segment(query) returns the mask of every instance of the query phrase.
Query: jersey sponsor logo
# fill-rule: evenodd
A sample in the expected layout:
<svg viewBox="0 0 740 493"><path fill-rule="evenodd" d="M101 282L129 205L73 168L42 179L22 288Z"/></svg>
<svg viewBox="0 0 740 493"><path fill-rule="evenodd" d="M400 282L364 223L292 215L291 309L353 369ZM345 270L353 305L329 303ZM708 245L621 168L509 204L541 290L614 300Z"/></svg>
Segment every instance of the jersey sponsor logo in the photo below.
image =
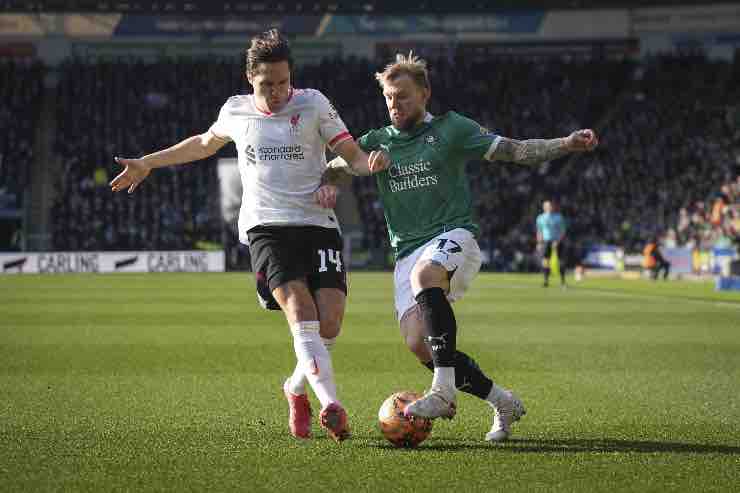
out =
<svg viewBox="0 0 740 493"><path fill-rule="evenodd" d="M433 169L431 162L427 160L421 160L407 164L395 164L390 167L388 171L390 177L389 184L390 191L394 193L407 190L422 188L438 184L439 180L437 174L430 174Z"/></svg>
<svg viewBox="0 0 740 493"><path fill-rule="evenodd" d="M260 161L296 160L304 160L304 152L301 145L296 144L294 145L266 146L261 146L257 149L258 153L258 157Z"/></svg>
<svg viewBox="0 0 740 493"><path fill-rule="evenodd" d="M409 164L400 164L392 165L389 169L389 173L392 178L399 178L405 176L420 173L432 171L432 166L430 161L419 161Z"/></svg>
<svg viewBox="0 0 740 493"><path fill-rule="evenodd" d="M430 134L425 137L425 143L431 146L433 146L437 144L439 140L435 135Z"/></svg>
<svg viewBox="0 0 740 493"><path fill-rule="evenodd" d="M264 162L284 160L303 160L305 156L301 145L297 144L293 145L271 146L261 146L256 149L251 145L247 145L244 151L245 157L248 165L256 165L257 160Z"/></svg>

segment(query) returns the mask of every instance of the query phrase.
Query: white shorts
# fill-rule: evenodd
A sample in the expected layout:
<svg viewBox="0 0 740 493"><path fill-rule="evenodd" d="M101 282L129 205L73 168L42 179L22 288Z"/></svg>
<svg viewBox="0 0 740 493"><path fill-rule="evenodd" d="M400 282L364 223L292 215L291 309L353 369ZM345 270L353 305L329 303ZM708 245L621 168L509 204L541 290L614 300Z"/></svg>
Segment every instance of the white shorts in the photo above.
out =
<svg viewBox="0 0 740 493"><path fill-rule="evenodd" d="M450 290L446 297L451 303L461 298L479 271L482 262L481 251L472 233L466 229L458 228L447 232L442 233L397 262L394 273L395 304L397 317L399 321L406 311L416 304L415 296L419 293L413 292L411 281L411 274L417 262L430 260L441 265L451 274L450 283Z"/></svg>

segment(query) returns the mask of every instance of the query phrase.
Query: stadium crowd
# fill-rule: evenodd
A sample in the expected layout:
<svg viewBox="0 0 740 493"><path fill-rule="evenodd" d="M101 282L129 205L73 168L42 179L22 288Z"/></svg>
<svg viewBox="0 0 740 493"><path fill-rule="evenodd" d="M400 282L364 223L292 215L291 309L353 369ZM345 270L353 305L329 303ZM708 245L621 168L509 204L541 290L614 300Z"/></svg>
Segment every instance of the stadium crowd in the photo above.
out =
<svg viewBox="0 0 740 493"><path fill-rule="evenodd" d="M0 165L0 209L16 209L22 207L24 193L28 184L29 171L33 158L33 144L41 107L41 98L45 68L41 63L33 59L20 58L0 59L0 78L3 82L0 86Z"/></svg>
<svg viewBox="0 0 740 493"><path fill-rule="evenodd" d="M221 242L221 224L215 159L200 163L160 170L132 197L125 194L111 194L108 183L119 171L112 156L139 156L173 144L188 136L205 131L216 118L220 107L228 95L238 92L238 68L229 63L216 61L176 60L149 63L133 60L93 61L70 60L62 65L58 90L56 151L62 156L63 167L52 216L54 249L67 250L190 249L203 242Z"/></svg>
<svg viewBox="0 0 740 493"><path fill-rule="evenodd" d="M660 57L644 62L499 56L493 58L455 57L429 58L433 114L453 110L472 118L501 135L522 139L562 136L577 128L594 127L601 135L601 145L595 153L528 168L502 163L471 162L468 169L481 229L480 245L488 254L491 267L498 270L536 269L534 220L544 199L558 199L569 222L569 238L580 246L600 243L622 245L629 251L639 251L646 238L662 234L668 245L695 245L704 248L719 241L737 241L739 211L738 150L740 146L740 127L735 117L740 104L740 63L718 62L695 56ZM186 249L223 240L215 159L236 154L230 145L209 162L159 170L137 191L135 200L125 194L110 194L107 183L118 172L113 155L138 156L208 129L228 95L244 92L243 63L232 59L175 59L155 63L134 59L69 60L60 66L56 102L57 132L54 150L62 159L52 217L53 248L66 250ZM387 124L386 106L372 74L389 61L342 57L296 67L294 86L319 88L333 101L354 136ZM40 64L0 64L4 78L17 84L3 87L4 102L0 112L0 190L23 191L38 111L18 111L34 107L41 85ZM369 249L384 252L388 246L383 214L372 177L353 180L363 231L363 244Z"/></svg>
<svg viewBox="0 0 740 493"><path fill-rule="evenodd" d="M710 248L718 233L707 234L685 227L677 228L681 215L689 213L697 218L705 216L709 225L709 207L723 183L736 178L738 167L736 158L739 142L734 134L734 123L727 119L728 99L738 82L737 65L709 61L701 57L664 57L636 67L612 114L603 119L600 147L593 156L573 162L560 173L558 189L544 192L558 195L571 221L573 236L589 242L621 245L628 251L638 251L646 239L656 236L675 236L674 244ZM729 195L725 215L733 214Z"/></svg>

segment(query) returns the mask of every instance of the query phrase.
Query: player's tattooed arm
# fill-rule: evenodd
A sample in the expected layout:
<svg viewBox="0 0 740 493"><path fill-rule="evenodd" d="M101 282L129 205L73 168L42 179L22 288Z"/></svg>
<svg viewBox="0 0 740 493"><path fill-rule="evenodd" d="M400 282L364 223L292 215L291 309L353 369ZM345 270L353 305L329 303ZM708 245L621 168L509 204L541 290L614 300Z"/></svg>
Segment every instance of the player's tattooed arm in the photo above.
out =
<svg viewBox="0 0 740 493"><path fill-rule="evenodd" d="M502 137L496 146L490 157L491 161L499 160L512 162L527 165L534 165L559 158L573 152L581 152L593 150L599 142L593 130L579 130L564 138L519 140Z"/></svg>
<svg viewBox="0 0 740 493"><path fill-rule="evenodd" d="M508 161L520 164L531 165L535 165L547 161L556 159L569 153L567 147L565 138L549 139L530 139L522 141L503 137L492 154L492 160Z"/></svg>

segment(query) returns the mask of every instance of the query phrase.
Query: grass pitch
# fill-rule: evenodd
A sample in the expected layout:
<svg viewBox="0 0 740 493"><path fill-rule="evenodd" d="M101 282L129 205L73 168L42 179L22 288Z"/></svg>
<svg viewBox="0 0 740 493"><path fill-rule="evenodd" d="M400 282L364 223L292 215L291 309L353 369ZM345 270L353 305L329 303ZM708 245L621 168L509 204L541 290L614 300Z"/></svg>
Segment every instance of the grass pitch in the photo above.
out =
<svg viewBox="0 0 740 493"><path fill-rule="evenodd" d="M294 365L294 353L283 314L259 309L250 274L22 276L0 276L0 491L413 491L738 491L740 484L740 294L715 293L710 283L587 280L566 291L541 288L539 276L480 275L466 298L456 305L459 348L474 356L491 378L517 391L529 409L509 443L492 445L482 441L491 421L491 409L466 393L459 396L457 418L437 422L430 438L414 451L391 448L376 430L376 413L383 400L395 390L424 390L432 377L402 345L393 316L391 274L354 273L343 332L333 353L340 395L349 413L354 438L339 445L326 438L316 423L312 441L301 444L289 436L281 384Z"/></svg>

